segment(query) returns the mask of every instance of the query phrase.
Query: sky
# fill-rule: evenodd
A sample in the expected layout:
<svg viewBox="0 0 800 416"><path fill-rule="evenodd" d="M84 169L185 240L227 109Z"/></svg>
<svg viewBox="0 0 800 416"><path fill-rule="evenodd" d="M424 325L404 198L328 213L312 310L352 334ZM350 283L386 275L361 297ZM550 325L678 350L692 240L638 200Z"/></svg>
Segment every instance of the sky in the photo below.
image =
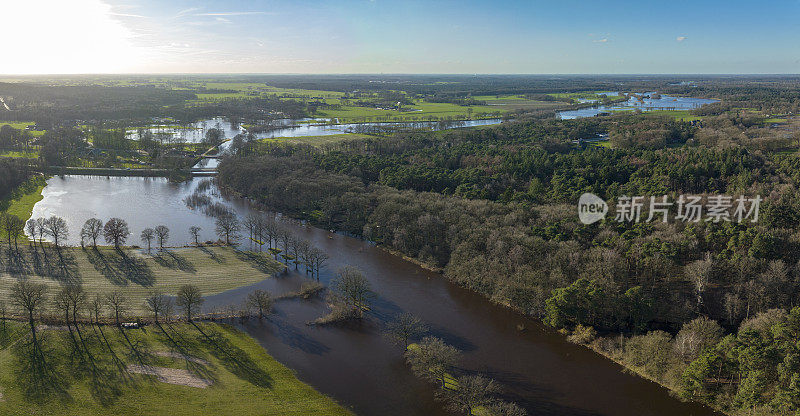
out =
<svg viewBox="0 0 800 416"><path fill-rule="evenodd" d="M730 1L620 1L527 0L520 1L444 0L332 0L326 1L280 0L219 1L207 0L0 0L0 52L0 74L151 73L400 73L623 74L800 73L800 0Z"/></svg>

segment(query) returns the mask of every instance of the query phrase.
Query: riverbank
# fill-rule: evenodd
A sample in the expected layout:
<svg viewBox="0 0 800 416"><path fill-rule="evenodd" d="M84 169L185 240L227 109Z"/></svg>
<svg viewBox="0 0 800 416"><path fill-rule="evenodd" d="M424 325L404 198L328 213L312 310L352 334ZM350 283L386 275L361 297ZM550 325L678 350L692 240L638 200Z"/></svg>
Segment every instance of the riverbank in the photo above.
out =
<svg viewBox="0 0 800 416"><path fill-rule="evenodd" d="M46 178L42 176L35 176L14 191L9 199L0 202L0 211L12 215L14 215L25 221L30 218L35 204L43 199L42 191L46 185Z"/></svg>
<svg viewBox="0 0 800 416"><path fill-rule="evenodd" d="M46 284L52 295L63 283L80 283L92 299L95 294L105 295L114 291L120 291L127 297L131 314L136 315L145 315L144 299L154 289L168 295L174 295L182 285L191 284L197 286L204 295L212 295L259 282L283 270L283 266L265 253L241 251L225 246L171 248L161 252L154 248L150 255L144 250L126 248L119 250L109 247L90 248L66 247L57 250L50 245L32 245L23 242L19 247L19 251L12 250L6 245L0 245L0 300L9 304L11 286L21 277Z"/></svg>
<svg viewBox="0 0 800 416"><path fill-rule="evenodd" d="M50 414L84 416L115 414L120 416L159 415L185 416L194 415L351 415L348 410L297 379L294 372L274 359L250 337L230 326L212 323L155 325L136 330L122 330L112 326L80 325L81 339L75 344L66 328L42 328L39 332L46 372L22 371L31 365L26 339L29 335L26 324L8 322L0 331L0 415Z"/></svg>

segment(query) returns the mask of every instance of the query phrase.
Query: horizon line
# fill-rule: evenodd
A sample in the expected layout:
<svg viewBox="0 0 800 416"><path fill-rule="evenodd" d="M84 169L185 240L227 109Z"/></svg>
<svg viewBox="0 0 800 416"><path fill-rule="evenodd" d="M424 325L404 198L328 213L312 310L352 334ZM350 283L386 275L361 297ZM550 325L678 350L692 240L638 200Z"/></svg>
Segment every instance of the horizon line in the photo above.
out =
<svg viewBox="0 0 800 416"><path fill-rule="evenodd" d="M521 72L476 73L467 72L461 73L438 72L402 73L366 72L362 73L356 72L326 73L290 72L164 72L109 72L107 73L47 73L25 74L8 74L0 73L0 77L50 77L57 76L61 77L74 76L184 76L226 76L239 75L262 76L296 75L309 76L340 76L344 75L351 76L605 76L609 77L614 76L800 76L800 73L761 73L757 72L751 73L630 73L525 73Z"/></svg>

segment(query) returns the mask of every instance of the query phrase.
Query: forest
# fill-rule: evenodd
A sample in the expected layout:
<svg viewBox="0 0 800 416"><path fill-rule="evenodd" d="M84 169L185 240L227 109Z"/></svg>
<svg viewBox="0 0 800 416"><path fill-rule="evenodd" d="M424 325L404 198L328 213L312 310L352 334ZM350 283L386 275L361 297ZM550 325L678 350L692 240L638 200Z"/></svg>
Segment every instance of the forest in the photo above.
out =
<svg viewBox="0 0 800 416"><path fill-rule="evenodd" d="M688 399L701 400L729 413L781 415L800 410L800 326L800 288L798 156L784 150L796 146L796 137L780 129L773 129L735 112L698 110L702 124L663 115L621 114L575 120L554 120L540 114L486 129L461 129L432 133L401 133L389 138L354 141L318 148L252 142L238 148L236 155L224 159L218 171L220 184L278 211L366 239L441 271L445 277L494 301L539 318L568 335L571 340L588 345L646 377L666 385ZM605 220L588 226L578 221L574 202L585 192L591 192L612 203L621 195L758 195L764 198L758 222L673 222L633 223ZM792 108L797 101L764 93L751 106L762 108ZM611 147L595 146L585 140L607 134Z"/></svg>

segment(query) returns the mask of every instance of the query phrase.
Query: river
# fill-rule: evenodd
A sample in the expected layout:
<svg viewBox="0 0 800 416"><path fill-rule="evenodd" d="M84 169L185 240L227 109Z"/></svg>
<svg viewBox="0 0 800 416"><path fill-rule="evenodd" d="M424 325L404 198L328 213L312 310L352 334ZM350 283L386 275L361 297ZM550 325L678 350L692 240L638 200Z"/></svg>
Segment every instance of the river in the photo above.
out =
<svg viewBox="0 0 800 416"><path fill-rule="evenodd" d="M482 372L499 381L506 389L505 397L524 406L533 415L585 416L594 415L621 416L698 416L715 414L702 406L679 402L657 385L623 372L621 367L585 348L566 342L563 337L532 319L493 304L478 295L450 283L440 275L428 271L388 253L367 242L318 229L296 221L280 219L294 235L307 239L332 257L320 276L325 283L344 265L354 265L364 272L378 296L365 322L346 326L310 327L305 323L326 313L323 301L286 300L278 302L273 316L266 322L252 321L241 326L277 359L296 371L301 379L363 415L442 415L441 407L433 398L433 388L415 378L404 363L399 349L381 335L385 322L399 312L412 312L430 325L433 333L464 351L463 369ZM41 201L34 206L33 217L56 215L65 218L71 233L68 241L75 245L79 228L87 218L96 217L106 220L112 216L126 219L135 238L144 227L165 224L171 228L169 245L182 245L191 241L187 228L194 225L202 226L202 239L213 239L213 220L197 210L188 209L182 199L194 192L204 179L197 178L182 184L174 184L159 178L64 176L49 179ZM256 284L276 295L297 289L305 278L294 272ZM212 186L208 194L243 217L255 209L246 200L223 196ZM253 286L209 297L205 306L211 308L241 302Z"/></svg>

